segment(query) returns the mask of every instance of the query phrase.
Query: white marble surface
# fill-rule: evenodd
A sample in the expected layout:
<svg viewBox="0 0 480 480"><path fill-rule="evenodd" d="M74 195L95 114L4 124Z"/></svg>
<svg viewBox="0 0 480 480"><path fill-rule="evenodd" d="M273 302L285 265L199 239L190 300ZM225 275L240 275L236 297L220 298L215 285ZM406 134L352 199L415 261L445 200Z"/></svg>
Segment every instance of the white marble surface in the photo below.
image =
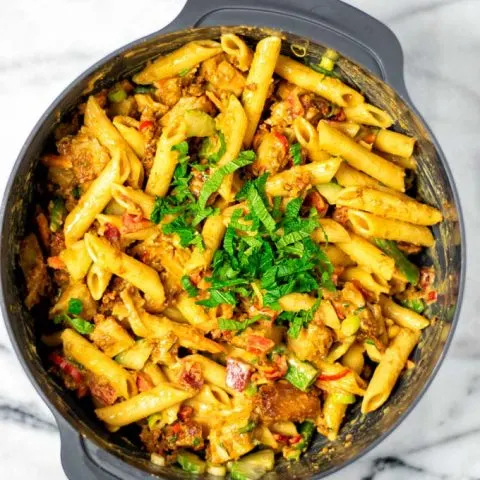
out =
<svg viewBox="0 0 480 480"><path fill-rule="evenodd" d="M480 97L478 93L480 41L480 0L349 0L353 4L388 24L398 36L404 49L407 86L414 102L436 134L449 160L460 194L467 225L468 257L467 285L459 328L447 358L431 387L412 414L388 439L361 460L329 478L348 480L448 479L449 480L480 479L480 331L479 327L480 253L474 240L480 236L480 216L477 212L480 201L480 150L477 139L480 120ZM183 5L184 0L143 0L134 4L121 0L16 0L2 3L0 18L0 125L2 152L0 164L0 188L2 192L11 167L24 141L37 119L59 92L82 71L116 47L161 27L175 17ZM23 374L1 322L0 332L0 478L9 480L64 479L59 457L59 437L51 415Z"/></svg>

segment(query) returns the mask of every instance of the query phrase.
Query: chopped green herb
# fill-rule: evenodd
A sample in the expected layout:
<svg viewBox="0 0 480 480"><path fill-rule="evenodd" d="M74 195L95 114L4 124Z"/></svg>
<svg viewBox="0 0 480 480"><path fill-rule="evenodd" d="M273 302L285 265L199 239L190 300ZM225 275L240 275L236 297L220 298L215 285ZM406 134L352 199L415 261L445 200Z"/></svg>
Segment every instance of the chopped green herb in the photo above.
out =
<svg viewBox="0 0 480 480"><path fill-rule="evenodd" d="M57 324L65 323L73 327L77 331L82 334L88 334L92 333L95 328L93 324L79 317L73 317L69 315L65 314L60 314L54 317L54 323Z"/></svg>
<svg viewBox="0 0 480 480"><path fill-rule="evenodd" d="M425 304L423 300L419 298L415 298L411 299L408 299L401 301L402 305L405 307L410 309L419 314L421 314L425 309Z"/></svg>
<svg viewBox="0 0 480 480"><path fill-rule="evenodd" d="M193 284L190 278L186 275L182 276L181 281L182 286L187 293L188 293L189 297L195 297L199 294L199 289Z"/></svg>
<svg viewBox="0 0 480 480"><path fill-rule="evenodd" d="M108 100L114 103L118 103L126 99L127 98L127 94L125 90L124 89L120 87L116 87L108 93Z"/></svg>
<svg viewBox="0 0 480 480"><path fill-rule="evenodd" d="M242 331L250 325L255 323L259 320L267 317L263 315L257 315L253 317L242 321L238 321L230 319L218 318L218 326L220 330L229 331Z"/></svg>
<svg viewBox="0 0 480 480"><path fill-rule="evenodd" d="M288 335L295 339L299 336L301 329L307 326L312 320L320 304L320 299L318 299L310 310L302 310L295 312L283 312L278 316L277 321L280 322L288 322L289 324Z"/></svg>
<svg viewBox="0 0 480 480"><path fill-rule="evenodd" d="M289 150L291 157L292 155L292 160L294 165L299 165L302 163L301 148L301 144L297 142L291 145Z"/></svg>
<svg viewBox="0 0 480 480"><path fill-rule="evenodd" d="M383 252L389 256L394 259L396 265L401 272L405 275L407 279L412 285L417 285L419 278L419 268L411 262L408 259L404 254L398 247L395 242L389 240L379 239L375 239L375 243Z"/></svg>
<svg viewBox="0 0 480 480"><path fill-rule="evenodd" d="M50 201L48 207L50 218L50 229L53 233L58 232L63 224L64 218L67 213L64 200L57 196L54 200Z"/></svg>
<svg viewBox="0 0 480 480"><path fill-rule="evenodd" d="M242 434L250 432L255 429L255 428L257 424L255 421L251 420L243 427L239 428L238 432Z"/></svg>
<svg viewBox="0 0 480 480"><path fill-rule="evenodd" d="M195 448L199 446L200 446L201 443L201 439L197 437L196 437L193 439L192 446Z"/></svg>
<svg viewBox="0 0 480 480"><path fill-rule="evenodd" d="M152 93L156 90L155 86L151 85L137 85L136 87L135 85L134 92L136 94L147 94Z"/></svg>
<svg viewBox="0 0 480 480"><path fill-rule="evenodd" d="M70 298L68 304L68 313L71 314L76 315L80 315L82 312L83 308L83 304L81 300L76 298Z"/></svg>
<svg viewBox="0 0 480 480"><path fill-rule="evenodd" d="M186 69L181 70L178 75L180 76L178 77L183 77L187 75L189 73L190 69L186 68Z"/></svg>
<svg viewBox="0 0 480 480"><path fill-rule="evenodd" d="M255 160L255 153L250 150L246 151L240 152L239 156L234 160L221 167L212 174L205 183L202 188L198 201L201 208L205 208L206 205L211 194L217 191L221 185L224 178L238 169L250 164Z"/></svg>
<svg viewBox="0 0 480 480"><path fill-rule="evenodd" d="M199 151L199 158L206 158L208 166L215 165L222 158L226 151L226 145L225 138L222 132L218 131L216 135L212 137L208 137L204 139L201 147Z"/></svg>
<svg viewBox="0 0 480 480"><path fill-rule="evenodd" d="M332 70L328 70L321 66L310 62L308 62L308 66L319 73L321 73L327 76L338 78L339 78L339 76L336 72Z"/></svg>
<svg viewBox="0 0 480 480"><path fill-rule="evenodd" d="M255 395L258 391L258 388L256 384L252 382L250 382L246 388L245 391L246 394L251 397Z"/></svg>
<svg viewBox="0 0 480 480"><path fill-rule="evenodd" d="M195 302L199 305L205 306L210 308L215 307L219 305L224 304L236 305L237 300L232 292L223 292L217 289L209 289L210 296L208 299L202 300Z"/></svg>

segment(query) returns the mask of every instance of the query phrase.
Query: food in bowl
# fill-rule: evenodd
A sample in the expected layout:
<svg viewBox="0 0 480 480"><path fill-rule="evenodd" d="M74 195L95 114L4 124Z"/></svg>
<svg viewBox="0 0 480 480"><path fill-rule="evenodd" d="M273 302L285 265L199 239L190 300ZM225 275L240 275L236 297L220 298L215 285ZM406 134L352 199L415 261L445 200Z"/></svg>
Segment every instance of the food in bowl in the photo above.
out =
<svg viewBox="0 0 480 480"><path fill-rule="evenodd" d="M385 404L404 368L415 368L409 357L430 321L421 315L426 305L436 300L433 268L418 268L411 258L435 242L429 227L443 221L439 210L414 199L415 139L390 129L395 120L337 77L335 52L326 50L318 66L280 54L281 39L272 35L259 41L253 52L240 36L224 33L218 41L194 41L146 66L141 72L91 96L56 131L56 152L45 152L41 160L47 171L47 201L36 209L37 227L20 244L20 265L26 277L26 307L50 303L42 341L52 349L48 358L52 372L80 397L90 397L97 417L112 431L134 423L154 463L177 463L187 472L225 475L228 468L235 479L258 478L273 468L276 454L295 462L307 448L315 432L335 440L349 406L359 401L365 415ZM293 53L300 57L306 53L292 47Z"/></svg>

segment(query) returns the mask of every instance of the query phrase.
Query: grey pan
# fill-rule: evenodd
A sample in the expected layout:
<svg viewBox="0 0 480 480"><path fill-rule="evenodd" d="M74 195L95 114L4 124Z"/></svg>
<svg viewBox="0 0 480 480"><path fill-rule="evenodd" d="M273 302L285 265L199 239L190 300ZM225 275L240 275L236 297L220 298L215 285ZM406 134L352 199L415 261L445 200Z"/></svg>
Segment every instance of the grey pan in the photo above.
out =
<svg viewBox="0 0 480 480"><path fill-rule="evenodd" d="M41 118L26 141L15 164L7 186L1 209L1 265L2 309L9 335L25 371L57 420L61 435L61 460L69 479L138 479L153 474L165 479L192 478L177 468L162 468L153 466L135 441L135 435L109 433L80 402L47 374L38 337L41 315L32 315L23 307L24 283L17 266L18 241L31 227L31 212L37 193L34 184L42 181L38 162L40 154L51 139L52 131L59 118L77 105L88 92L110 85L140 69L148 59L169 52L189 40L218 38L222 31L238 32L254 42L273 29L283 35L286 53L290 45L309 39L309 53L319 58L326 45L343 54L339 64L344 79L361 90L369 101L390 112L397 121L396 127L419 139L417 149L419 194L427 202L438 207L447 220L434 228L436 243L421 260L426 264L434 264L437 270L436 284L440 297L429 313L439 318L435 325L424 332L421 343L414 353L415 369L403 376L386 406L364 418L356 407L349 415L341 437L327 454L321 452L326 443L320 435L300 462L291 465L281 462L266 478L321 478L347 465L374 447L401 422L423 394L437 371L449 345L458 318L464 283L465 261L464 231L458 198L450 171L439 145L409 100L403 77L403 57L399 42L388 28L370 16L337 0L189 0L177 18L164 29L121 48L94 65L63 91ZM344 447L345 434L354 435L351 447Z"/></svg>

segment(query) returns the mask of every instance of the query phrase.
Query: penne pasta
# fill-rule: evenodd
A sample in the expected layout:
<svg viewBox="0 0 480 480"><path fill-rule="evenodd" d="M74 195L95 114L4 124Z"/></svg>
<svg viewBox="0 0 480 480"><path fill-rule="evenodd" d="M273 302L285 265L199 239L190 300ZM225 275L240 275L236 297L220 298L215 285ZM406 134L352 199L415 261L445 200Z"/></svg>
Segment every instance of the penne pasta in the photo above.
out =
<svg viewBox="0 0 480 480"><path fill-rule="evenodd" d="M434 238L430 230L426 227L378 216L373 214L357 210L348 209L348 218L354 231L363 236L370 238L380 238L403 242L429 247L434 246Z"/></svg>
<svg viewBox="0 0 480 480"><path fill-rule="evenodd" d="M352 167L347 163L343 162L340 166L335 175L338 184L344 187L355 186L369 186L376 187L381 185L380 182L360 171Z"/></svg>
<svg viewBox="0 0 480 480"><path fill-rule="evenodd" d="M133 77L134 82L138 84L149 84L163 79L172 77L189 70L198 65L205 60L221 53L222 49L218 42L210 40L198 40L187 43L178 49L166 55L159 58L149 65L142 71Z"/></svg>
<svg viewBox="0 0 480 480"><path fill-rule="evenodd" d="M369 187L350 187L345 189L337 196L337 205L340 205L373 213L377 215L419 225L427 226L436 224L442 220L442 215L440 211L435 208L417 201L404 195L400 196L394 192L390 192Z"/></svg>
<svg viewBox="0 0 480 480"><path fill-rule="evenodd" d="M142 185L144 176L143 167L140 161L137 157L134 152L115 127L97 101L93 95L88 98L85 110L84 121L94 135L104 147L108 149L112 157L120 154L126 156L129 164L128 176L128 183L133 187L138 188ZM122 177L118 182L123 184L127 179Z"/></svg>
<svg viewBox="0 0 480 480"><path fill-rule="evenodd" d="M377 150L405 158L410 158L412 155L416 139L400 133L384 129L380 129L377 134L374 145Z"/></svg>
<svg viewBox="0 0 480 480"><path fill-rule="evenodd" d="M113 427L121 427L135 422L162 411L187 399L192 397L194 393L182 389L172 384L166 383L162 383L157 386L147 391L141 393L129 399L111 406L96 409L95 413L100 420Z"/></svg>
<svg viewBox="0 0 480 480"><path fill-rule="evenodd" d="M163 307L165 300L164 288L157 272L150 267L130 256L113 247L108 241L89 233L85 235L85 241L87 250L94 263L98 264L102 268L124 279L145 293L145 297L151 308L155 310L159 310Z"/></svg>
<svg viewBox="0 0 480 480"><path fill-rule="evenodd" d="M228 55L232 62L236 65L238 69L244 72L249 70L253 58L253 54L250 49L242 39L236 35L231 33L226 33L221 35L220 43L223 51Z"/></svg>
<svg viewBox="0 0 480 480"><path fill-rule="evenodd" d="M367 125L384 128L388 128L393 124L393 120L389 114L377 107L367 103L361 103L357 105L344 108L344 112L347 120L355 123Z"/></svg>
<svg viewBox="0 0 480 480"><path fill-rule="evenodd" d="M320 162L328 160L331 157L328 153L320 149L318 141L318 135L312 124L302 117L297 117L294 121L293 126L295 135L299 143L307 150L309 159L313 162Z"/></svg>
<svg viewBox="0 0 480 480"><path fill-rule="evenodd" d="M76 332L70 329L65 329L61 335L65 355L79 363L86 369L97 375L104 377L114 388L118 396L128 399L136 394L136 387L132 376L123 368L108 356L102 352Z"/></svg>
<svg viewBox="0 0 480 480"><path fill-rule="evenodd" d="M358 266L356 267L349 267L344 270L340 276L341 280L346 281L357 281L365 289L373 293L378 298L383 293L387 293L390 291L390 287L385 279L373 273L369 272L363 268Z"/></svg>
<svg viewBox="0 0 480 480"><path fill-rule="evenodd" d="M107 205L112 198L111 191L111 184L124 180L128 170L128 163L121 154L117 152L99 175L91 184L87 191L83 194L78 203L68 215L65 221L64 227L65 241L67 247L69 247L83 236L94 221L96 217Z"/></svg>
<svg viewBox="0 0 480 480"><path fill-rule="evenodd" d="M130 146L137 156L140 159L144 158L146 145L145 144L145 140L142 134L138 129L140 125L138 121L130 117L121 116L117 116L113 118L112 122L115 127L120 133L129 146Z"/></svg>
<svg viewBox="0 0 480 480"><path fill-rule="evenodd" d="M315 185L330 182L338 169L342 161L341 159L333 157L324 162L316 162L304 165L296 166L282 172L269 177L266 184L266 190L269 195L276 196L297 196L300 191L311 185Z"/></svg>
<svg viewBox="0 0 480 480"><path fill-rule="evenodd" d="M342 157L353 167L369 175L389 187L402 192L405 190L404 181L404 177L405 173L403 169L368 150L340 131L332 127L324 121L320 121L318 126L319 138L319 147L333 155L338 155Z"/></svg>
<svg viewBox="0 0 480 480"><path fill-rule="evenodd" d="M379 363L367 388L362 404L362 413L368 413L377 409L388 399L397 380L405 366L410 354L418 342L420 337L420 331L413 331L409 329L401 329L386 350Z"/></svg>
<svg viewBox="0 0 480 480"><path fill-rule="evenodd" d="M347 230L339 223L331 219L324 218L319 220L320 225L321 227L315 230L312 234L312 239L316 242L336 243L339 242L344 243L350 241L350 236Z"/></svg>
<svg viewBox="0 0 480 480"><path fill-rule="evenodd" d="M65 265L68 272L73 280L82 280L87 274L92 262L85 247L84 240L79 240L67 248L58 255Z"/></svg>
<svg viewBox="0 0 480 480"><path fill-rule="evenodd" d="M95 300L100 300L104 293L107 288L112 276L112 273L102 268L100 265L93 263L89 269L87 276L87 285L90 292L92 296Z"/></svg>
<svg viewBox="0 0 480 480"><path fill-rule="evenodd" d="M250 146L263 110L275 67L280 51L281 43L281 39L277 37L271 36L265 38L258 42L246 81L246 86L242 95L242 102L247 118L247 127L243 141L246 147Z"/></svg>
<svg viewBox="0 0 480 480"><path fill-rule="evenodd" d="M326 76L313 70L310 68L290 58L280 55L275 68L275 72L281 77L298 86L315 93L325 98L340 107L355 106L363 103L364 99L362 95L336 78Z"/></svg>
<svg viewBox="0 0 480 480"><path fill-rule="evenodd" d="M383 314L392 320L401 327L408 328L414 331L420 330L426 328L430 323L428 319L410 309L401 306L395 303L391 298L382 295L380 302Z"/></svg>
<svg viewBox="0 0 480 480"><path fill-rule="evenodd" d="M395 263L393 259L385 254L379 249L373 245L367 240L355 234L350 234L350 242L346 243L337 243L337 246L348 255L359 265L365 269L376 274L387 281L391 279L395 268Z"/></svg>

